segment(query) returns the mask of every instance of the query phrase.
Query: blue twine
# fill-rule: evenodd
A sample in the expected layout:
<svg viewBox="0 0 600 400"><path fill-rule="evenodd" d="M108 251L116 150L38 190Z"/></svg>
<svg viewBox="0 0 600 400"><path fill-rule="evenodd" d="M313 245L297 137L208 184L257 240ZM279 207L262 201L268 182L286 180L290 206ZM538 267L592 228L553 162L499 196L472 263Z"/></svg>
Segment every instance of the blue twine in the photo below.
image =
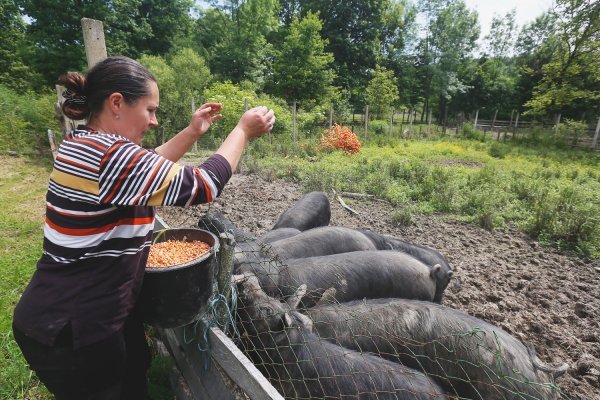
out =
<svg viewBox="0 0 600 400"><path fill-rule="evenodd" d="M196 321L193 326L193 333L190 339L187 338L187 325L183 330L183 339L185 344L189 344L197 339L197 347L200 352L206 353L204 369L208 370L210 358L210 346L208 334L209 330L215 326L219 327L226 334L231 330L233 337L239 337L240 335L235 322L235 316L233 313L237 308L237 291L234 285L231 290L231 309L225 296L220 293L213 294L209 300L205 311ZM219 305L226 308L226 317L223 322L219 322L217 313ZM204 329L201 328L201 323L204 324ZM199 331L202 330L201 334Z"/></svg>

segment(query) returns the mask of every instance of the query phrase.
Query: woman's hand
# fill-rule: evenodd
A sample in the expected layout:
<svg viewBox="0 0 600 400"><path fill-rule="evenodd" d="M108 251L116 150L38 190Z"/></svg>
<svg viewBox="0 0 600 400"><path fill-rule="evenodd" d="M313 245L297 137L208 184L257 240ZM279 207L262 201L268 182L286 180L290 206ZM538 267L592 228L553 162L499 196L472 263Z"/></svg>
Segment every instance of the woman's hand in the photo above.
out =
<svg viewBox="0 0 600 400"><path fill-rule="evenodd" d="M273 111L264 106L260 106L251 109L245 112L240 119L236 127L240 129L245 133L248 140L252 139L272 130L274 124L276 119Z"/></svg>
<svg viewBox="0 0 600 400"><path fill-rule="evenodd" d="M220 114L218 114L223 108L222 104L218 103L205 103L193 113L189 126L198 136L198 138L202 136L210 127L215 121L219 120L223 116Z"/></svg>

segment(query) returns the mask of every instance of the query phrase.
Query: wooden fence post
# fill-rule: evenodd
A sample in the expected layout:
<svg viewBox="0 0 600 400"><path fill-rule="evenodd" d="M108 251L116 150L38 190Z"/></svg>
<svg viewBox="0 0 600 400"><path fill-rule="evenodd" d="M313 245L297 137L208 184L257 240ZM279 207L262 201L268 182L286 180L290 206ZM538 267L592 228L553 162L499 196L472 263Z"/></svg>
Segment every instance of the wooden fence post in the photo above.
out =
<svg viewBox="0 0 600 400"><path fill-rule="evenodd" d="M368 136L368 129L369 111L369 105L366 105L365 114L365 140L367 140Z"/></svg>
<svg viewBox="0 0 600 400"><path fill-rule="evenodd" d="M431 134L431 129L432 115L432 111L433 110L429 109L428 116L428 134Z"/></svg>
<svg viewBox="0 0 600 400"><path fill-rule="evenodd" d="M107 57L107 53L105 44L105 40L102 21L86 18L82 18L81 21L88 65L89 69L90 68L100 61Z"/></svg>
<svg viewBox="0 0 600 400"><path fill-rule="evenodd" d="M600 131L600 119L599 117L598 122L596 128L594 137L593 138L591 148L594 149L596 148L597 143Z"/></svg>
<svg viewBox="0 0 600 400"><path fill-rule="evenodd" d="M51 152L54 159L56 159L58 149L53 131L50 129L48 129L47 132L50 145Z"/></svg>
<svg viewBox="0 0 600 400"><path fill-rule="evenodd" d="M477 129L477 125L478 119L479 109L477 109L476 112L474 120L474 124L473 127L475 131Z"/></svg>
<svg viewBox="0 0 600 400"><path fill-rule="evenodd" d="M504 138L502 139L506 140L507 134L509 132L512 125L513 120L515 111L514 108L512 111L511 109L511 114L510 121L504 134Z"/></svg>
<svg viewBox="0 0 600 400"><path fill-rule="evenodd" d="M224 297L225 301L229 304L231 293L231 278L234 265L234 250L236 243L235 239L232 233L226 232L220 233L219 265L219 269L217 277L218 292ZM219 323L224 327L230 315L225 308L220 308L218 312Z"/></svg>
<svg viewBox="0 0 600 400"><path fill-rule="evenodd" d="M559 130L560 120L561 122L561 117L562 113L560 112L559 112L556 119L555 132L555 134L558 134Z"/></svg>
<svg viewBox="0 0 600 400"><path fill-rule="evenodd" d="M493 139L494 132L493 132L497 116L498 112L498 109L496 109L495 112L491 126L490 131ZM498 137L497 138L498 140Z"/></svg>
<svg viewBox="0 0 600 400"><path fill-rule="evenodd" d="M392 109L390 117L390 123L389 136L392 137L393 129L394 109Z"/></svg>
<svg viewBox="0 0 600 400"><path fill-rule="evenodd" d="M331 129L333 125L333 103L330 103L329 118L329 128Z"/></svg>
<svg viewBox="0 0 600 400"><path fill-rule="evenodd" d="M191 105L192 115L196 110L196 104L194 96L193 95L191 101ZM197 140L196 140L193 145L193 151L196 155L198 152L198 147Z"/></svg>
<svg viewBox="0 0 600 400"><path fill-rule="evenodd" d="M517 110L516 116L514 128L513 133L513 138L516 139L517 133L518 124L520 115L520 114Z"/></svg>

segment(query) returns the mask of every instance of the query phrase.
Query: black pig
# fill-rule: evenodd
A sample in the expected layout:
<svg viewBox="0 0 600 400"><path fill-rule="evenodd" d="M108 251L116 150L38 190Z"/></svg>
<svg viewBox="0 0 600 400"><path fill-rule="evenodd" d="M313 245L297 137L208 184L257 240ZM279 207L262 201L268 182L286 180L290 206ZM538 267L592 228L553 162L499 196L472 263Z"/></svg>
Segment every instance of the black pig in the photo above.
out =
<svg viewBox="0 0 600 400"><path fill-rule="evenodd" d="M502 329L459 311L433 303L412 300L394 299L379 299L336 304L320 305L305 312L314 323L314 329L320 336L345 347L379 354L383 357L423 371L444 385L447 391L466 399L481 400L518 400L527 399L552 400L560 398L559 392L553 389L553 379L565 372L567 367L553 368L543 365L534 352Z"/></svg>
<svg viewBox="0 0 600 400"><path fill-rule="evenodd" d="M293 310L306 287L301 287L298 294L289 299L289 304L283 303L266 295L260 287L257 278L251 274L233 277L239 283L238 314L240 327L249 355L274 385L286 398L319 399L353 399L440 400L448 398L435 382L422 373L373 355L356 352L322 340L312 332L312 323L307 317Z"/></svg>

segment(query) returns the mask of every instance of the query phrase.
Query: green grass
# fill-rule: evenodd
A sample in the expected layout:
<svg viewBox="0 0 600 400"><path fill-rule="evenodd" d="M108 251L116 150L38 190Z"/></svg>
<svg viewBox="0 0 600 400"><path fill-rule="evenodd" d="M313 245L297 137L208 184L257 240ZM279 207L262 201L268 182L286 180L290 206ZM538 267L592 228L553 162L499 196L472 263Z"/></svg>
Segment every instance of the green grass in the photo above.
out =
<svg viewBox="0 0 600 400"><path fill-rule="evenodd" d="M30 159L0 156L0 352L0 399L5 400L37 399L42 400L53 398L28 367L12 335L12 317L14 308L35 269L36 262L41 254L42 248L45 205L45 196L48 178L51 170L51 164L49 158L36 163ZM150 394L154 400L172 399L168 381L168 373L173 361L159 357L155 357L151 366L149 388Z"/></svg>
<svg viewBox="0 0 600 400"><path fill-rule="evenodd" d="M44 213L44 199L48 176L51 168L49 163L36 164L25 158L13 158L1 156L0 161L0 335L0 344L2 355L0 359L0 398L9 400L26 398L37 399L47 399L52 398L30 371L13 339L12 332L12 316L14 308L34 269L42 248Z"/></svg>
<svg viewBox="0 0 600 400"><path fill-rule="evenodd" d="M329 191L333 188L339 191L360 192L374 195L387 200L399 210L392 219L402 224L407 222L403 215L438 213L450 214L459 219L475 223L487 229L501 228L509 224L514 225L545 243L582 256L596 258L600 257L600 156L587 151L536 146L526 143L499 142L491 140L467 139L448 136L418 139L403 139L376 136L371 138L358 154L348 156L340 152L319 152L316 141L305 141L297 146L283 143L269 145L263 140L254 143L245 160L250 169L301 183L306 191L316 190Z"/></svg>

